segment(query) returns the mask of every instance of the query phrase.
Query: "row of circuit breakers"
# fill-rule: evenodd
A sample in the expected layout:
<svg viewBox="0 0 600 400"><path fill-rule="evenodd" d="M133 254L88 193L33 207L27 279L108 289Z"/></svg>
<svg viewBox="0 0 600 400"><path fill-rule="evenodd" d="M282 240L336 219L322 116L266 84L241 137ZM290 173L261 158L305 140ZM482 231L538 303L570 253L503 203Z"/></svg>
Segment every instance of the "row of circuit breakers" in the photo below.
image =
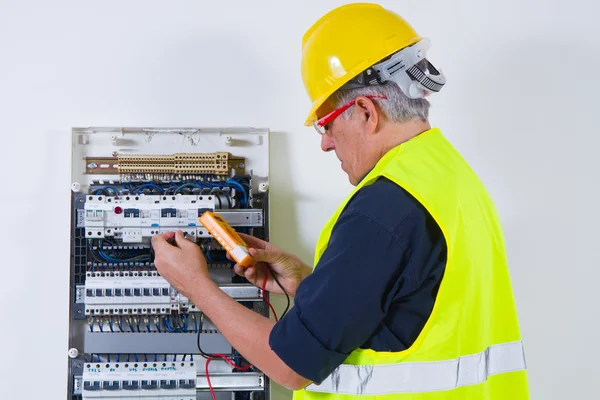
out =
<svg viewBox="0 0 600 400"><path fill-rule="evenodd" d="M166 399L189 400L202 399L265 400L269 398L269 379L261 371L250 365L226 340L208 318L188 299L176 291L155 269L151 238L158 233L180 230L200 247L208 263L210 275L224 292L255 312L268 316L265 300L267 294L234 273L223 249L197 219L207 210L217 212L237 231L268 239L268 189L265 175L257 176L248 166L252 160L228 152L196 153L190 151L155 154L116 154L99 156L84 152L97 138L86 131L76 131L75 142L80 145L76 158L84 163L79 180L72 189L71 303L69 381L68 399Z"/></svg>

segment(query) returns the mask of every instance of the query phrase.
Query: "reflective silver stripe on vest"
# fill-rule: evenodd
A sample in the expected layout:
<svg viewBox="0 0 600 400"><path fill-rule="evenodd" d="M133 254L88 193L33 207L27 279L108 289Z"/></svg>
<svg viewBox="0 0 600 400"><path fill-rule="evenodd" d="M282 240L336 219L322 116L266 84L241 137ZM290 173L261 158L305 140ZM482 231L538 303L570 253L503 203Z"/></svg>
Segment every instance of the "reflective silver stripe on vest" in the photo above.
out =
<svg viewBox="0 0 600 400"><path fill-rule="evenodd" d="M453 389L458 387L471 385L483 382L491 375L527 369L522 342L519 341L490 346L483 352L450 360L435 362L411 362L381 365L356 365L342 364L320 385L312 384L306 387L307 391L316 392L361 395L380 395L385 394L427 392Z"/></svg>

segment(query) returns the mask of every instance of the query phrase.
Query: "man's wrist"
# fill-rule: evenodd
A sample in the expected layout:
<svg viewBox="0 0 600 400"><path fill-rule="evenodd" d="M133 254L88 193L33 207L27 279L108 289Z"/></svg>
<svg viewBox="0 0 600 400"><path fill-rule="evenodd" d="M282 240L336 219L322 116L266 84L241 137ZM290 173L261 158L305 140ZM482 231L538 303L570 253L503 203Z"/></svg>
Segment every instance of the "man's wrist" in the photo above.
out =
<svg viewBox="0 0 600 400"><path fill-rule="evenodd" d="M194 303L198 308L202 309L202 302L206 300L210 293L220 289L216 283L208 276L203 276L201 275L188 284L188 289L184 295Z"/></svg>

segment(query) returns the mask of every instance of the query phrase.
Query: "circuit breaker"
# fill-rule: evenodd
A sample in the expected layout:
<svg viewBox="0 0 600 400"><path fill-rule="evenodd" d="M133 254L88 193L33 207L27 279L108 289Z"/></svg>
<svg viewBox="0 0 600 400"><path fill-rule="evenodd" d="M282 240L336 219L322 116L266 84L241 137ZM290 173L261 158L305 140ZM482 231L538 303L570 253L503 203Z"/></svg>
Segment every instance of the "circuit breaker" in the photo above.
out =
<svg viewBox="0 0 600 400"><path fill-rule="evenodd" d="M198 221L204 211L216 211L237 231L269 240L269 129L239 128L116 128L76 128L72 129L71 242L68 377L68 400L103 399L170 399L269 400L269 378L240 355L195 304L175 290L155 269L151 237L162 232L181 230L198 245L207 260L211 277L227 295L255 312L268 316L268 294L233 272L233 265L220 245Z"/></svg>

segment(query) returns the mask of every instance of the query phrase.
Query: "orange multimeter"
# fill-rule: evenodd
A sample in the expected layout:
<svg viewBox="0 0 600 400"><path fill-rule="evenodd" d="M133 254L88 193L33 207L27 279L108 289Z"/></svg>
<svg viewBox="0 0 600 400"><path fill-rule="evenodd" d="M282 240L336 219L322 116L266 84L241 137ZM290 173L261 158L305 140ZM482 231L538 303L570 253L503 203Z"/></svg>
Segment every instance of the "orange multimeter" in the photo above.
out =
<svg viewBox="0 0 600 400"><path fill-rule="evenodd" d="M199 217L199 221L208 231L234 259L240 266L248 267L254 264L254 261L249 253L247 244L243 240L231 226L218 214L210 211L206 211Z"/></svg>

